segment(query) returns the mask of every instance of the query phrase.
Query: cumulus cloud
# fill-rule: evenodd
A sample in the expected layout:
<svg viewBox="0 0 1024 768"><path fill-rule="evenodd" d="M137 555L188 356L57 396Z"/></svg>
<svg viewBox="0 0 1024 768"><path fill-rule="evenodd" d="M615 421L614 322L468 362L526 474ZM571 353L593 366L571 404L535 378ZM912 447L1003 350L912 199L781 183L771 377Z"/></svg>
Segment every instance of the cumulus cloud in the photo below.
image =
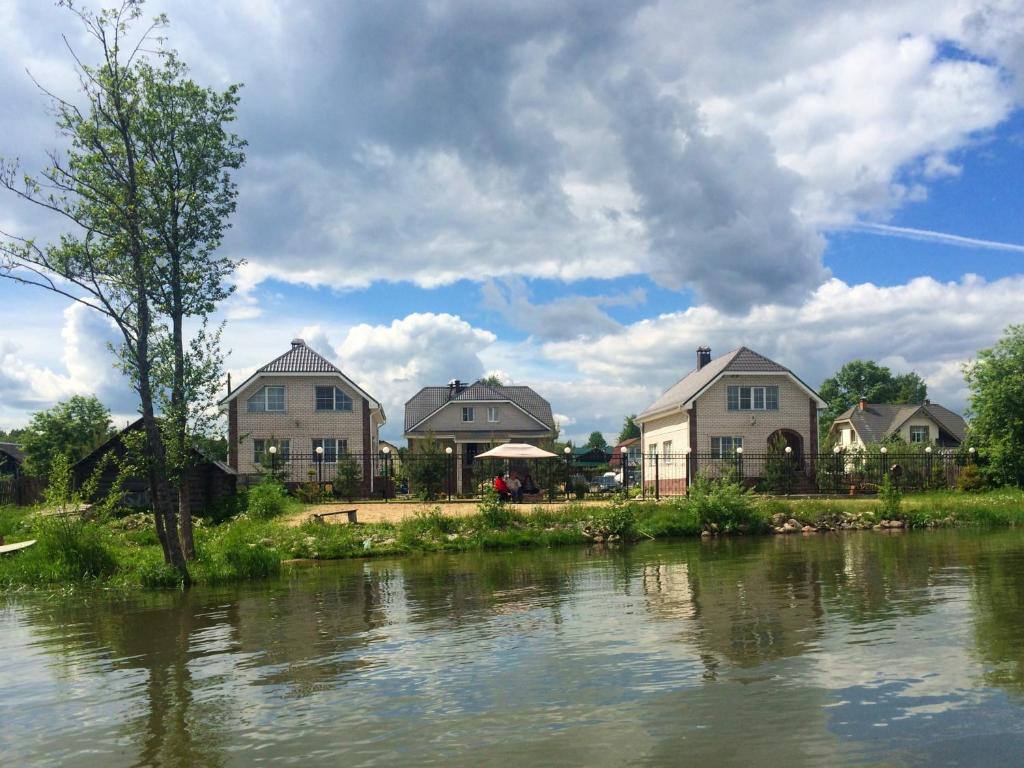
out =
<svg viewBox="0 0 1024 768"><path fill-rule="evenodd" d="M114 365L115 361L108 345L118 343L117 330L99 314L79 304L73 304L64 311L60 339L52 338L50 343L61 349L62 371L32 361L37 351L11 340L0 342L0 419L16 426L21 426L27 412L49 408L59 401L75 395L95 395L118 417L132 415L137 409L137 396Z"/></svg>
<svg viewBox="0 0 1024 768"><path fill-rule="evenodd" d="M1005 119L1020 102L1024 15L1013 0L819 2L760 3L625 2L497 3L320 2L286 13L271 4L224 0L214 9L166 0L148 9L171 14L171 38L204 82L246 82L238 129L250 141L248 166L239 176L243 196L225 250L250 260L249 284L269 278L352 290L379 281L407 280L426 286L510 276L574 280L646 273L667 287L693 289L705 303L741 312L766 296L796 305L828 277L821 264L822 230L884 216L906 202L924 197L932 180L958 172L957 153ZM0 115L5 154L37 157L40 136L52 135L43 105L22 72L24 65L60 92L74 92L58 30L75 29L68 14L43 4L21 0L0 10L5 103ZM261 310L244 288L231 306L232 317L254 318ZM13 223L27 234L48 234L20 208Z"/></svg>
<svg viewBox="0 0 1024 768"><path fill-rule="evenodd" d="M979 350L996 342L1005 324L1024 322L1024 308L1018 299L1024 287L1024 277L1016 276L988 282L972 275L957 282L940 282L926 276L898 286L880 287L869 283L850 285L833 278L796 308L775 304L757 307L744 314L728 314L707 305L638 322L585 348L566 342L550 342L542 348L547 358L574 366L583 378L625 388L643 386L646 397L634 401L633 410L643 407L693 367L696 347L708 343L719 356L743 344L791 368L813 388L851 358L875 359L900 371L915 370L925 378L933 399L955 409L964 408L967 394L959 368Z"/></svg>

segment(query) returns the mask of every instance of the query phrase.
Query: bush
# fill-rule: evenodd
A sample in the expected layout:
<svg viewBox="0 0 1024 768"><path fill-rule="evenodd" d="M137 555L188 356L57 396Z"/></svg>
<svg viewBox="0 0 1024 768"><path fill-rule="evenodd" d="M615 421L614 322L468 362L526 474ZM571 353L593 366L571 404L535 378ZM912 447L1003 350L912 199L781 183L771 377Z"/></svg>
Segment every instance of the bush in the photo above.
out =
<svg viewBox="0 0 1024 768"><path fill-rule="evenodd" d="M204 537L199 543L200 560L206 581L210 583L263 578L279 574L281 557L271 541L264 537L268 527L240 521L216 531L208 537Z"/></svg>
<svg viewBox="0 0 1024 768"><path fill-rule="evenodd" d="M488 528L503 528L508 526L515 516L506 503L502 502L496 490L492 487L488 487L483 492L483 498L479 506L479 513L483 523Z"/></svg>
<svg viewBox="0 0 1024 768"><path fill-rule="evenodd" d="M287 492L284 486L271 478L265 478L259 483L248 490L247 510L250 517L259 520L267 520L279 516L286 510L288 502Z"/></svg>
<svg viewBox="0 0 1024 768"><path fill-rule="evenodd" d="M141 585L150 588L179 588L182 584L182 575L171 566L161 560L147 560L140 565L138 571Z"/></svg>
<svg viewBox="0 0 1024 768"><path fill-rule="evenodd" d="M880 512L884 519L899 519L901 510L902 500L902 495L899 489L891 480L889 473L886 473L879 488Z"/></svg>
<svg viewBox="0 0 1024 768"><path fill-rule="evenodd" d="M37 543L32 551L33 555L49 563L57 580L80 580L98 578L111 575L117 571L117 562L109 541L107 530L100 524L73 518L67 514L58 514L40 520L36 525Z"/></svg>
<svg viewBox="0 0 1024 768"><path fill-rule="evenodd" d="M978 469L977 465L972 463L964 466L960 473L957 483L958 490L965 492L978 492L984 490L986 486L986 481Z"/></svg>
<svg viewBox="0 0 1024 768"><path fill-rule="evenodd" d="M751 492L739 483L725 478L719 479L712 479L697 477L691 487L687 502L700 525L705 528L715 528L721 532L742 531L762 528L765 524Z"/></svg>
<svg viewBox="0 0 1024 768"><path fill-rule="evenodd" d="M600 511L593 519L593 527L606 536L617 536L625 541L636 537L637 518L636 511L632 505L620 497L616 497L608 506Z"/></svg>
<svg viewBox="0 0 1024 768"><path fill-rule="evenodd" d="M362 484L361 471L356 461L350 457L339 459L334 486L334 493L348 501L354 500L362 492Z"/></svg>

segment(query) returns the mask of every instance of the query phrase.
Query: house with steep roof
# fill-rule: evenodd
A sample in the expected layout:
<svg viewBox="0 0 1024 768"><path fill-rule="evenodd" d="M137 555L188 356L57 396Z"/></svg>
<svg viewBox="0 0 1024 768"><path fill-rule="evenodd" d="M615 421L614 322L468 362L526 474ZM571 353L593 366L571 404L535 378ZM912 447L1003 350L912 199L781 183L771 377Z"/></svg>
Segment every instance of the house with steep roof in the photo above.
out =
<svg viewBox="0 0 1024 768"><path fill-rule="evenodd" d="M332 363L307 345L303 339L293 339L289 350L260 368L235 389L219 402L228 417L228 464L241 475L254 475L266 464L271 446L275 448L275 462L286 467L291 456L320 457L326 477L342 456L351 455L360 461L365 486L372 488L372 460L378 452L380 427L386 422L382 405ZM303 482L305 477L291 477L291 482Z"/></svg>
<svg viewBox="0 0 1024 768"><path fill-rule="evenodd" d="M425 386L405 404L404 436L412 452L423 442L432 438L442 449L452 447L457 486L464 493L472 492L472 468L475 456L500 443L519 442L536 445L555 437L556 429L550 403L528 386L484 384L481 380L469 385L456 379L445 386Z"/></svg>
<svg viewBox="0 0 1024 768"><path fill-rule="evenodd" d="M818 453L818 410L827 406L823 399L790 369L746 347L741 347L713 360L709 347L697 349L696 367L665 391L660 397L637 416L636 421L641 426L641 444L647 457L656 454L663 458L658 468L662 476L681 487L663 490L682 490L690 481L688 474L700 472L700 459L722 459L735 456L738 447L751 454L765 454L771 445L786 445L795 461L802 462L803 456Z"/></svg>
<svg viewBox="0 0 1024 768"><path fill-rule="evenodd" d="M941 447L959 447L966 438L967 426L962 416L940 405L927 400L920 404L897 404L869 403L863 397L858 403L840 415L829 428L828 437L829 441L840 447L854 449L895 439L912 445L923 444Z"/></svg>

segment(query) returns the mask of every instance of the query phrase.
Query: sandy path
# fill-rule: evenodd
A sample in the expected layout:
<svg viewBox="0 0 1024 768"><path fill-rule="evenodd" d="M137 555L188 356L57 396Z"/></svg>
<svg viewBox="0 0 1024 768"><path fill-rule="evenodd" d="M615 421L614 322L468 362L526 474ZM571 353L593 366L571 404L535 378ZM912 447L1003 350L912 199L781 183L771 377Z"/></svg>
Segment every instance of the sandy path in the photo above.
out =
<svg viewBox="0 0 1024 768"><path fill-rule="evenodd" d="M445 515L460 516L475 514L478 510L478 501L454 502L390 502L362 501L364 502L317 504L308 506L300 513L288 518L287 523L291 525L299 525L304 522L314 513L320 514L326 512L356 509L359 522L364 523L390 522L395 523L414 516L419 512L426 512L438 506ZM566 506L566 502L552 503L525 503L514 506L520 511L528 512L537 507L554 510ZM325 522L346 522L345 514L325 518ZM603 503L600 501L574 502L588 506Z"/></svg>

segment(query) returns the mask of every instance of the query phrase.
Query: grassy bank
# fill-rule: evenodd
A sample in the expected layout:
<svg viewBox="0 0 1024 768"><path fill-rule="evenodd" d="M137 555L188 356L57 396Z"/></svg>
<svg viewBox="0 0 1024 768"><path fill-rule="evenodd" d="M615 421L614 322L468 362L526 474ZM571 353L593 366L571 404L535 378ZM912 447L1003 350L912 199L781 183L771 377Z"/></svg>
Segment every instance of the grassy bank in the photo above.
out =
<svg viewBox="0 0 1024 768"><path fill-rule="evenodd" d="M1009 489L975 494L940 492L893 499L795 499L756 497L732 487L712 486L695 491L690 498L660 501L611 501L601 506L571 505L530 510L484 501L477 514L454 517L433 509L398 523L349 525L308 522L296 527L282 523L282 516L297 509L292 501L255 499L248 512L216 524L201 522L196 529L197 559L191 569L196 583L213 584L278 575L284 561L295 559L321 560L428 552L543 547L730 534L758 534L786 528L832 530L896 526L911 528L960 526L1000 527L1024 525L1024 491ZM16 554L0 556L0 590L94 583L123 588L177 586L176 576L165 566L150 516L142 514L87 523L39 514L36 510L0 507L0 533L9 543L35 538L39 544Z"/></svg>

